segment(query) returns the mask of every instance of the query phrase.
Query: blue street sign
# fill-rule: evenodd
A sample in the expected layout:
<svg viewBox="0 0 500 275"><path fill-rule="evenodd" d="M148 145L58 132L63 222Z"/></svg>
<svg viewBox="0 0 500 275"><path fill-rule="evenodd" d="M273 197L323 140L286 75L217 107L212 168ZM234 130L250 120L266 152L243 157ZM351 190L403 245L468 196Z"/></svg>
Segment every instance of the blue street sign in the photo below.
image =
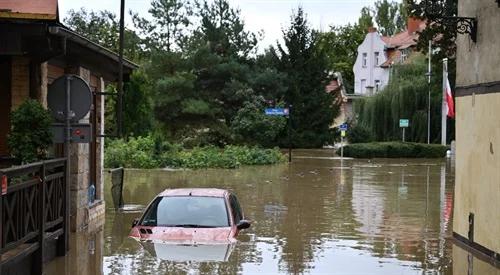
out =
<svg viewBox="0 0 500 275"><path fill-rule="evenodd" d="M287 108L267 108L265 109L265 113L266 115L277 116L288 116L289 114L289 109Z"/></svg>
<svg viewBox="0 0 500 275"><path fill-rule="evenodd" d="M349 124L345 123L339 126L339 127L341 131L347 131L348 129L348 125Z"/></svg>

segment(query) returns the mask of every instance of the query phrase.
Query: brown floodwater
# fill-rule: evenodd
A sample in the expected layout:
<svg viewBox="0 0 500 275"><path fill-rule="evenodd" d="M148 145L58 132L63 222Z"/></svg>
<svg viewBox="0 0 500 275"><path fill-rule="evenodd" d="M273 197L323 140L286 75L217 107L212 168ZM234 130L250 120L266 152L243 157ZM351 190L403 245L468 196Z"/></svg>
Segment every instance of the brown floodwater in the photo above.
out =
<svg viewBox="0 0 500 275"><path fill-rule="evenodd" d="M452 242L452 229L454 169L449 160L404 159L344 160L333 159L331 150L295 150L293 163L268 166L243 167L235 170L214 169L190 171L142 170L127 170L125 174L124 198L126 205L126 211L114 211L109 190L109 176L106 183L106 218L103 226L89 229L83 233L73 234L71 238L72 248L68 256L58 258L47 265L46 274L286 274L318 273L331 274L500 274L500 270L475 257ZM167 188L214 187L233 190L239 198L247 218L253 221L252 227L239 235L236 245L215 248L163 247L140 243L127 237L133 219L140 216L142 208L149 203L156 194Z"/></svg>

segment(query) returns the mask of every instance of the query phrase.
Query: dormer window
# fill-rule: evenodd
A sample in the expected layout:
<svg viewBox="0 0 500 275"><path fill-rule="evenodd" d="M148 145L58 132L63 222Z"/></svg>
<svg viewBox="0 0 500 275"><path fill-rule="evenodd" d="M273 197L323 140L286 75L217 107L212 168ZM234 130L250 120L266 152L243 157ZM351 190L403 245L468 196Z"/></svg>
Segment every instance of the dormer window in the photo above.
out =
<svg viewBox="0 0 500 275"><path fill-rule="evenodd" d="M367 67L367 53L363 53L362 56L362 67Z"/></svg>

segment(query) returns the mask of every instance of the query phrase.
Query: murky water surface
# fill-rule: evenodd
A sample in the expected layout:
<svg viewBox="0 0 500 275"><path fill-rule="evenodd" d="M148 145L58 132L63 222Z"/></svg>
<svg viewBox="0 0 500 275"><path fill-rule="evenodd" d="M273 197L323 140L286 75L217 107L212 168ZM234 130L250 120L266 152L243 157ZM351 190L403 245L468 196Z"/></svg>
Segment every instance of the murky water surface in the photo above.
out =
<svg viewBox="0 0 500 275"><path fill-rule="evenodd" d="M373 274L500 274L499 270L471 256L464 250L452 243L453 167L445 160L335 160L329 150L294 151L295 158L292 164L258 167L249 167L233 170L163 171L127 170L125 176L124 198L127 205L126 211L114 212L109 190L105 194L107 209L104 228L93 233L82 233L72 237L73 247L69 256L57 260L48 265L47 274L192 274L278 274L282 273ZM215 187L233 190L237 194L248 219L253 220L252 227L241 234L237 245L210 250L209 261L203 261L204 254L155 247L141 244L127 237L133 219L140 216L141 208L149 203L154 196L166 188Z"/></svg>

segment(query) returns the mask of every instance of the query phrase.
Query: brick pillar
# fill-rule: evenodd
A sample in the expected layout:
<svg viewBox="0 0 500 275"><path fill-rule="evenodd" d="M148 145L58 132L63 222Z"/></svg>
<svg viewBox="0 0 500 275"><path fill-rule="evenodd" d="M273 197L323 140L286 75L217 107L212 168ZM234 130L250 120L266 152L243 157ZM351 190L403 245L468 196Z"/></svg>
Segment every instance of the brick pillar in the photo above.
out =
<svg viewBox="0 0 500 275"><path fill-rule="evenodd" d="M79 232L90 226L103 223L104 219L104 213L105 209L103 191L102 166L98 165L96 171L97 176L96 189L96 193L98 201L93 205L89 205L88 197L89 187L91 179L90 168L90 151L92 147L88 144L72 144L71 147L72 152L71 157L71 172L70 195L70 207L71 227L72 231ZM90 83L91 75L90 70L80 67L66 69L66 72L78 75L88 83ZM102 146L98 143L96 155L98 164L102 162ZM102 111L103 105L99 99L97 103L98 119L102 121L103 112ZM79 122L82 123L88 123L90 118L90 112ZM104 89L104 84L102 80L98 89ZM99 133L93 133L94 135Z"/></svg>
<svg viewBox="0 0 500 275"><path fill-rule="evenodd" d="M90 144L76 144L71 144L71 171L70 194L70 218L71 230L74 231L79 232L86 228L88 224L89 215L88 210L88 190L90 178L89 156ZM81 67L76 67L66 69L66 72L78 75L86 81L90 81L90 73L88 70ZM85 123L89 121L89 113L84 118L80 120L81 123Z"/></svg>

